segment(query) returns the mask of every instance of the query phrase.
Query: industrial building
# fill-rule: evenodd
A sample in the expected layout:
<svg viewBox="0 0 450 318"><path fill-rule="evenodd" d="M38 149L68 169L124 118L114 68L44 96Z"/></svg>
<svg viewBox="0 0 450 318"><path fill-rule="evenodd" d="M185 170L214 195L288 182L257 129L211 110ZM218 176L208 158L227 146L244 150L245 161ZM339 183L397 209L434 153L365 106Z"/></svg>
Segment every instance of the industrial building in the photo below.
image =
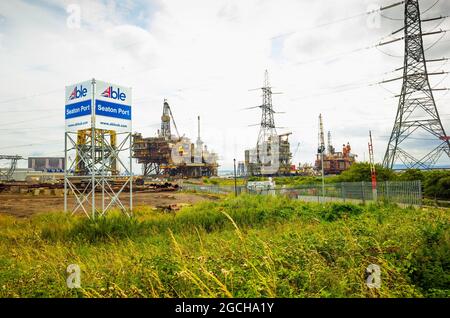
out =
<svg viewBox="0 0 450 318"><path fill-rule="evenodd" d="M64 170L64 157L28 157L28 169L31 169L35 171L52 172L63 172Z"/></svg>
<svg viewBox="0 0 450 318"><path fill-rule="evenodd" d="M158 132L158 136L145 138L139 133L133 134L133 158L136 158L138 163L143 165L143 177L156 176L173 176L194 178L205 176L218 176L218 170L217 155L213 152L208 151L207 147L200 138L200 117L198 117L198 137L195 144L188 138L180 135L177 128L172 112L166 99L163 105L163 113L161 119L161 128ZM173 135L171 129L171 120L176 131L177 135Z"/></svg>

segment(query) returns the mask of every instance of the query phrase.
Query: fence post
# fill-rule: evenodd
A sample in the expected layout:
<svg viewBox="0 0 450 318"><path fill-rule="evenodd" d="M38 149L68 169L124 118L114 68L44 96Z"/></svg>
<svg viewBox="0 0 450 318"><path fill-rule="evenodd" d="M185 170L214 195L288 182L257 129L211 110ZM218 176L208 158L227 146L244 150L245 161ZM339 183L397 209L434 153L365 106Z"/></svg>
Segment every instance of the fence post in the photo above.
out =
<svg viewBox="0 0 450 318"><path fill-rule="evenodd" d="M418 180L418 187L419 191L418 195L419 205L421 208L422 204L422 185L420 180Z"/></svg>
<svg viewBox="0 0 450 318"><path fill-rule="evenodd" d="M361 182L362 197L363 204L365 204L365 196L364 185L364 181Z"/></svg>
<svg viewBox="0 0 450 318"><path fill-rule="evenodd" d="M315 187L315 188L317 195L317 202L320 203L320 196L319 192L318 187Z"/></svg>
<svg viewBox="0 0 450 318"><path fill-rule="evenodd" d="M389 187L389 181L385 181L386 193L386 198L388 202L391 202L390 198Z"/></svg>
<svg viewBox="0 0 450 318"><path fill-rule="evenodd" d="M340 185L341 185L341 196L344 203L345 201L344 186L344 184L342 181Z"/></svg>

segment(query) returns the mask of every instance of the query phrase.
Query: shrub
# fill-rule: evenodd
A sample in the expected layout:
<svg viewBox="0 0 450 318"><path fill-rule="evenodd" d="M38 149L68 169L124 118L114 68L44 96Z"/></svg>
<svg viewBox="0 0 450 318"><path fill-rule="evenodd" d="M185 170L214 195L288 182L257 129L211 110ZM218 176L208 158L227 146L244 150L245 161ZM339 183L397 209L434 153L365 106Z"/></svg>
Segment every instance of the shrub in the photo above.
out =
<svg viewBox="0 0 450 318"><path fill-rule="evenodd" d="M336 182L354 182L367 181L371 181L371 172L370 164L366 162L362 162L360 163L356 163L352 165L349 169L345 171L340 175L336 177ZM382 181L395 180L396 176L393 170L385 168L381 164L376 164L376 168L377 178L378 181Z"/></svg>
<svg viewBox="0 0 450 318"><path fill-rule="evenodd" d="M423 186L424 188L424 196L435 199L450 199L450 171L429 171L424 173L425 177Z"/></svg>
<svg viewBox="0 0 450 318"><path fill-rule="evenodd" d="M141 223L135 218L125 216L121 214L119 215L114 215L99 217L94 220L92 220L85 218L75 224L67 234L68 238L77 239L94 243L104 241L118 239L131 238L140 234L141 228L142 230Z"/></svg>
<svg viewBox="0 0 450 318"><path fill-rule="evenodd" d="M343 217L347 217L357 215L362 213L364 209L360 206L355 205L346 203L333 203L324 207L323 211L321 211L321 216L324 220L329 221L334 221L339 219Z"/></svg>
<svg viewBox="0 0 450 318"><path fill-rule="evenodd" d="M425 179L425 175L421 170L417 169L409 169L401 173L397 176L397 179L400 181L415 181L419 180L423 183Z"/></svg>
<svg viewBox="0 0 450 318"><path fill-rule="evenodd" d="M427 293L431 297L435 296L440 297L450 297L450 244L449 225L441 223L436 225L429 225L422 228L423 242L419 249L413 255L411 267L411 277L414 283Z"/></svg>

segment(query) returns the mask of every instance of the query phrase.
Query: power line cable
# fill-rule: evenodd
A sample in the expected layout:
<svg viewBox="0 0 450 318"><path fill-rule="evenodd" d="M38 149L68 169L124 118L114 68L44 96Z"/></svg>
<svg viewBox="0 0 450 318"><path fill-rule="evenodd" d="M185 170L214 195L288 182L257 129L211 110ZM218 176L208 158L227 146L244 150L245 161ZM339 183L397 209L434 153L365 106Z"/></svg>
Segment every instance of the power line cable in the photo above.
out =
<svg viewBox="0 0 450 318"><path fill-rule="evenodd" d="M29 122L36 121L43 119L47 119L50 118L55 117L55 115L51 115L49 116L45 116L37 118L35 118L27 120L20 121L14 122L9 121L8 123L0 124L0 127L3 127L17 124L21 123L25 123Z"/></svg>
<svg viewBox="0 0 450 318"><path fill-rule="evenodd" d="M421 13L421 14L425 14L426 13L435 7L440 1L441 0L437 0L433 5Z"/></svg>
<svg viewBox="0 0 450 318"><path fill-rule="evenodd" d="M61 109L49 108L45 108L43 109L39 109L21 110L10 110L2 111L2 113L27 113L40 112L44 111L49 112L59 112L63 111Z"/></svg>
<svg viewBox="0 0 450 318"><path fill-rule="evenodd" d="M286 36L298 33L306 32L321 28L332 25L340 23L357 18L384 11L400 5L405 3L404 2L406 1L402 1L373 10L364 12L332 21L324 23L318 24L312 27L300 30L293 31L275 36L271 38L272 40L277 38Z"/></svg>
<svg viewBox="0 0 450 318"><path fill-rule="evenodd" d="M403 19L399 18L393 18L385 15L381 13L380 16L389 20L396 21L403 21Z"/></svg>
<svg viewBox="0 0 450 318"><path fill-rule="evenodd" d="M432 48L438 43L445 37L447 33L443 33L440 38L431 45L428 47L423 50L426 51L427 51Z"/></svg>
<svg viewBox="0 0 450 318"><path fill-rule="evenodd" d="M12 146L0 147L0 149L5 149L18 148L29 147L45 145L54 145L54 142L61 142L61 140L57 139L59 140L56 140L51 143L48 142L44 143L34 143L30 144L16 145Z"/></svg>
<svg viewBox="0 0 450 318"><path fill-rule="evenodd" d="M361 13L351 16L332 21L325 23L320 24L308 29L302 30L303 31L307 31L342 22L362 16L371 14L389 9L395 7L404 3L404 1L400 1L391 5L385 6L378 9L367 12ZM0 101L0 105L1 104L19 101L26 99L52 94L56 92L60 92L62 89L57 89L51 91L37 94L29 95L11 99ZM147 41L137 41L121 46L116 47L116 49L131 47L138 44L146 42ZM359 51L366 49L367 48L363 48L341 53L336 56L339 56ZM140 69L139 73L146 71L150 69L161 68L152 66L145 69ZM301 31L295 31L274 37L272 39L290 34L296 33ZM310 62L300 63L298 64L306 64ZM131 71L129 72L134 74L137 72Z"/></svg>
<svg viewBox="0 0 450 318"><path fill-rule="evenodd" d="M404 56L395 55L385 52L378 47L380 46L376 46L376 49L380 52L390 57L399 58L403 58Z"/></svg>
<svg viewBox="0 0 450 318"><path fill-rule="evenodd" d="M34 98L47 95L53 94L57 92L62 92L62 89L59 89L55 90L49 91L42 93L34 94L10 99L6 100L0 101L0 105L1 104L9 103L19 101L26 99Z"/></svg>

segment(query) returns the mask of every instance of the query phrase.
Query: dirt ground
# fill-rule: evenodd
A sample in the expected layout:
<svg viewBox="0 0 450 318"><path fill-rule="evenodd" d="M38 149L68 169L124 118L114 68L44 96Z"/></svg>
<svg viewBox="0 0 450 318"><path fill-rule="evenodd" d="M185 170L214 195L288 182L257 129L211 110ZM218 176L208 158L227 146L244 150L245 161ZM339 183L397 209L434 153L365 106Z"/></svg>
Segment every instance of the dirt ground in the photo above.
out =
<svg viewBox="0 0 450 318"><path fill-rule="evenodd" d="M63 211L64 207L64 200L63 196L45 196L43 195L35 196L27 194L20 194L0 193L0 214L6 214L18 217L29 217L35 214L52 212ZM203 201L210 201L216 198L207 195L177 192L158 192L156 193L139 193L133 194L133 204L135 207L142 206L147 206L158 207L167 206L175 204L192 204ZM69 207L74 205L75 202L73 198L69 198L68 203ZM129 206L126 198L120 197L125 206Z"/></svg>

